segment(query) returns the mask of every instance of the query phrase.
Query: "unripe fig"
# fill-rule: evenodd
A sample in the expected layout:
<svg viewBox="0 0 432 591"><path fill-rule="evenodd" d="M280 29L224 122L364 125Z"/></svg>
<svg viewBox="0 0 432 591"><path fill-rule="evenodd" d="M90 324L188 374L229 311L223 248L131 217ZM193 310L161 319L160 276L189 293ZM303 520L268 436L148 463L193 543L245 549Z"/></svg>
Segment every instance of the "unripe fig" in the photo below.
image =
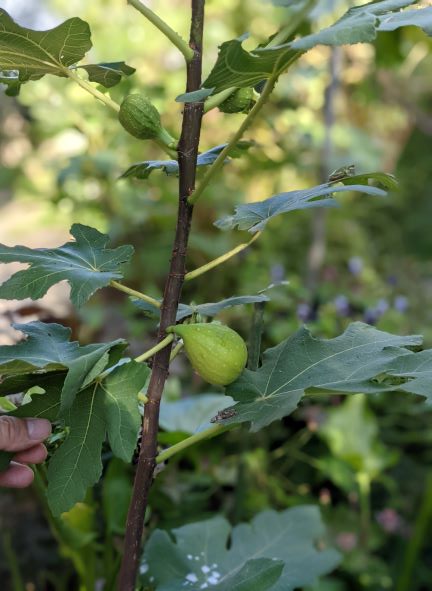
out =
<svg viewBox="0 0 432 591"><path fill-rule="evenodd" d="M253 88L249 87L245 88L241 88L236 91L218 106L219 110L225 113L248 113L251 109L255 102L253 98L254 94Z"/></svg>
<svg viewBox="0 0 432 591"><path fill-rule="evenodd" d="M166 332L174 332L183 339L184 347L192 366L203 379L212 384L219 385L226 385L232 382L242 373L247 361L247 349L245 343L238 333L226 326L215 323L198 323L194 324L180 324L168 328Z"/></svg>
<svg viewBox="0 0 432 591"><path fill-rule="evenodd" d="M146 96L138 94L129 94L121 103L118 117L121 124L130 134L139 139L151 139L159 141L168 146L171 146L176 142L162 126L159 112Z"/></svg>

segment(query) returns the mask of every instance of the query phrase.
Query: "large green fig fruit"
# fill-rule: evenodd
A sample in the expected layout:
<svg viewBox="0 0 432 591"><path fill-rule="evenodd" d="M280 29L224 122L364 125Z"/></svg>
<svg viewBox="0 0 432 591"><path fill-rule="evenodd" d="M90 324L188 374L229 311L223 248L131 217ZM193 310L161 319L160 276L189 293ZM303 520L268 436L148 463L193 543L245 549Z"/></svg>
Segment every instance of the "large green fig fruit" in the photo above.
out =
<svg viewBox="0 0 432 591"><path fill-rule="evenodd" d="M198 323L194 324L180 324L168 328L166 332L174 332L183 339L185 350L193 367L200 376L209 383L217 385L226 385L232 382L242 373L247 361L247 349L245 343L238 333L226 326L214 323Z"/></svg>
<svg viewBox="0 0 432 591"><path fill-rule="evenodd" d="M162 126L159 112L146 96L138 94L129 94L121 103L118 117L121 124L130 134L139 139L151 139L159 141L168 146L171 146L176 142Z"/></svg>

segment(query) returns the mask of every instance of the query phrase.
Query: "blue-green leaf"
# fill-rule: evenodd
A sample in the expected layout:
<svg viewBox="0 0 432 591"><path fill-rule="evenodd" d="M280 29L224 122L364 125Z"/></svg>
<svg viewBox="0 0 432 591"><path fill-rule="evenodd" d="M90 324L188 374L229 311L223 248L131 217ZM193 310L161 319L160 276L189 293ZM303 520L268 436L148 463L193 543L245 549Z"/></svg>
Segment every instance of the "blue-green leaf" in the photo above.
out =
<svg viewBox="0 0 432 591"><path fill-rule="evenodd" d="M193 591L205 588L227 590L262 591L268 589L272 591L290 591L315 582L316 578L330 571L339 561L338 553L330 549L317 550L317 544L325 532L316 507L306 506L291 509L278 513L274 511L264 511L254 518L250 524L241 524L231 529L227 521L219 517L181 527L172 531L175 541L165 532L156 530L147 542L141 568L144 584L153 581L152 586L158 591L178 591L184 588ZM257 560L272 560L276 566L272 569L269 562L261 563L261 567L267 571L268 579L259 577ZM280 575L280 561L284 566ZM246 587L246 581L250 582L250 587ZM231 545L227 548L229 537Z"/></svg>
<svg viewBox="0 0 432 591"><path fill-rule="evenodd" d="M215 303L197 304L198 305L190 304L179 304L176 317L177 322L192 315L197 314L208 317L213 317L218 315L222 310L241 305L269 301L270 299L267 295L259 294L260 295L248 296L234 296ZM133 302L137 307L145 311L150 317L159 318L160 314L160 309L142 300L134 299Z"/></svg>
<svg viewBox="0 0 432 591"><path fill-rule="evenodd" d="M119 178L128 178L147 179L154 170L162 170L167 176L177 176L179 168L176 160L155 160L153 161L145 161L136 163L130 166ZM202 167L211 165L216 159L220 153L228 144L222 144L204 152L197 157L197 166ZM254 142L244 140L238 142L235 149L231 151L230 158L225 159L227 164L231 158L240 157L244 152L254 145Z"/></svg>
<svg viewBox="0 0 432 591"><path fill-rule="evenodd" d="M159 424L164 430L172 432L179 432L191 434L211 426L211 420L218 412L227 407L234 402L230 397L222 394L210 394L205 394L195 395L175 401L167 401L162 399L160 411L160 419Z"/></svg>
<svg viewBox="0 0 432 591"><path fill-rule="evenodd" d="M219 229L232 229L236 227L241 230L247 230L252 233L262 230L272 218L287 212L318 207L333 207L338 206L338 202L332 197L333 194L350 191L356 191L375 196L385 196L386 192L380 188L366 185L348 184L357 177L351 177L348 181L342 186L335 186L331 182L307 189L277 194L265 200L236 206L234 214L217 220L215 224ZM373 173L369 175L361 175L363 179L367 176L373 178Z"/></svg>

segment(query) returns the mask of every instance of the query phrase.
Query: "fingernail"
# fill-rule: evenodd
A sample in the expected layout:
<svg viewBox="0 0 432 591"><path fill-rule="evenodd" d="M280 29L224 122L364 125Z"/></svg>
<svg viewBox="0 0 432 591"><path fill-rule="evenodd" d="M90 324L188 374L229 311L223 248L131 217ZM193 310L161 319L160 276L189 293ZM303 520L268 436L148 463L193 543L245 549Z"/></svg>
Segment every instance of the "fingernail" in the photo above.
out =
<svg viewBox="0 0 432 591"><path fill-rule="evenodd" d="M46 439L50 435L51 431L51 425L49 421L45 419L26 419L26 424L29 437L32 440L40 441Z"/></svg>

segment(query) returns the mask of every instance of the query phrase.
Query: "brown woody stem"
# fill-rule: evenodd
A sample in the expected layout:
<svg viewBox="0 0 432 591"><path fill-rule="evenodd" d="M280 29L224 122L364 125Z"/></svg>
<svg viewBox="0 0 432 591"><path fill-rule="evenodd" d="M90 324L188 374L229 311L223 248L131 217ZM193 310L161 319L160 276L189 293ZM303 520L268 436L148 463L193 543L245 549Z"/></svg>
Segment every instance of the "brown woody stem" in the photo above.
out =
<svg viewBox="0 0 432 591"><path fill-rule="evenodd" d="M118 591L134 591L141 550L141 543L144 526L144 518L156 463L159 414L160 402L168 373L171 349L170 344L154 355L153 367L148 390L142 432L142 442L127 520L123 558L118 581ZM179 200L176 233L173 245L169 272L165 285L158 336L158 343L166 337L165 329L169 326L175 324L176 314L186 271L185 262L193 208L188 199L195 187L196 166L203 110L203 103L186 103L184 107L181 136L178 147L179 175ZM192 12L189 44L194 52L194 57L187 65L187 75L186 92L198 90L201 84L202 56L202 42L204 19L204 0L191 0Z"/></svg>

